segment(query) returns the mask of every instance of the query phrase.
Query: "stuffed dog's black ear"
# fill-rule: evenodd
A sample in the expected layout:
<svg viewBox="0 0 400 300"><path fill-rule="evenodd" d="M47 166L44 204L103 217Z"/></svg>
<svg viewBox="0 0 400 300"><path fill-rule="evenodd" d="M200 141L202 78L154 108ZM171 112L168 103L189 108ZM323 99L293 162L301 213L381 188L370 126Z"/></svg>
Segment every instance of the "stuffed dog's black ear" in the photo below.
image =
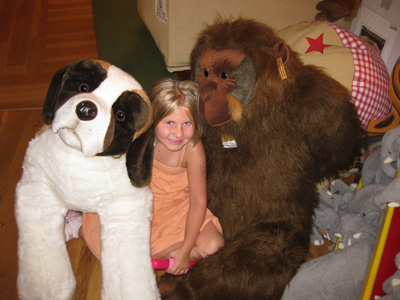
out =
<svg viewBox="0 0 400 300"><path fill-rule="evenodd" d="M146 186L150 183L154 150L154 129L152 125L136 139L132 143L129 148L126 155L126 164L129 177L133 186L140 187Z"/></svg>
<svg viewBox="0 0 400 300"><path fill-rule="evenodd" d="M53 77L49 87L47 93L43 107L42 115L42 119L44 123L50 125L54 117L56 101L59 89L60 89L63 77L68 68L68 66L67 66L58 70Z"/></svg>

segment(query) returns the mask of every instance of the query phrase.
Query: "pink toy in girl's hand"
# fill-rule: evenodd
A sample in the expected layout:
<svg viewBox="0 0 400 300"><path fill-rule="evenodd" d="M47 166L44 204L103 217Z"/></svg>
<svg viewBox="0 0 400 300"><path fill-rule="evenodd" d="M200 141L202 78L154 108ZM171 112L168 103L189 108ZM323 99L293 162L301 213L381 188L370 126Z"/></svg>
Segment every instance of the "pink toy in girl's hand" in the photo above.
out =
<svg viewBox="0 0 400 300"><path fill-rule="evenodd" d="M171 268L175 262L173 258L168 258L170 259L152 259L152 263L153 269L158 270L167 270ZM197 263L195 261L190 261L189 270Z"/></svg>

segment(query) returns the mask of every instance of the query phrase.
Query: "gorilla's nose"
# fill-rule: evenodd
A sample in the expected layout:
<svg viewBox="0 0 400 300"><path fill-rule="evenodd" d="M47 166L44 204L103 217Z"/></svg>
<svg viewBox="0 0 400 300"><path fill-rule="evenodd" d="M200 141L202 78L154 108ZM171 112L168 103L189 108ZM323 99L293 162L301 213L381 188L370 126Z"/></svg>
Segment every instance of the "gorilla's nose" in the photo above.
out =
<svg viewBox="0 0 400 300"><path fill-rule="evenodd" d="M97 115L98 111L96 104L90 101L86 100L81 102L76 106L76 114L80 120L85 121L89 121L95 119Z"/></svg>

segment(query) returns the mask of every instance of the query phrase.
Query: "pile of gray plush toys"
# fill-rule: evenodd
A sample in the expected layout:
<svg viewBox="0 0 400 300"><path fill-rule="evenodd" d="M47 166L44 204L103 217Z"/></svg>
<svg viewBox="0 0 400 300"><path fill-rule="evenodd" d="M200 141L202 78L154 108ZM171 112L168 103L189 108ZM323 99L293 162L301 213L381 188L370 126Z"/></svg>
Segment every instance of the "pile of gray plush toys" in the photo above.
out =
<svg viewBox="0 0 400 300"><path fill-rule="evenodd" d="M378 233L386 205L395 207L400 206L400 179L397 175L400 170L400 126L390 130L383 136L380 146L377 151L366 158L362 166L361 179L361 188L348 185L340 179L331 182L329 188L324 188L319 192L320 206L316 209L313 232L311 242L315 245L321 245L327 240L331 240L330 253L304 263L297 274L286 288L283 299L357 299L361 291L365 276ZM382 287L386 295L382 295L379 299L384 300L400 299L400 252L395 259L397 270L393 275L385 280Z"/></svg>

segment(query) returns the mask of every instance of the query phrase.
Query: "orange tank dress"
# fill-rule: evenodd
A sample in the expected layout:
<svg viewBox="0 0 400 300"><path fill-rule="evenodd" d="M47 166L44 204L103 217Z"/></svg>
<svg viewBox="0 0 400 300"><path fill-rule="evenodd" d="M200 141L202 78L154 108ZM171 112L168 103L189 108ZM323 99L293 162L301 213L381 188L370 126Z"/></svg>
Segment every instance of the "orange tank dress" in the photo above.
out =
<svg viewBox="0 0 400 300"><path fill-rule="evenodd" d="M150 183L150 187L154 196L153 203L153 220L151 226L151 256L172 245L184 241L184 236L186 224L186 218L189 207L189 189L187 172L186 168L181 167L181 163L185 151L183 151L179 167L171 167L163 164L156 160L153 160L152 178ZM97 214L85 213L83 216L83 237L89 248L98 259L100 259L100 226ZM216 217L207 209L205 218L201 230L211 221L222 234L222 228L217 217Z"/></svg>

